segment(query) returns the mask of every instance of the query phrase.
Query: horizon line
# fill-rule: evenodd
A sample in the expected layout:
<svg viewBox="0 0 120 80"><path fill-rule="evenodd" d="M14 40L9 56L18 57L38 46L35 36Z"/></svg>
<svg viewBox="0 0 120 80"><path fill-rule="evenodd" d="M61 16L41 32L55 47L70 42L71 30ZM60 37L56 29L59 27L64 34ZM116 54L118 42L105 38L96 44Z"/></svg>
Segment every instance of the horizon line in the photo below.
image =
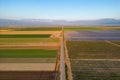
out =
<svg viewBox="0 0 120 80"><path fill-rule="evenodd" d="M110 19L119 20L120 18L103 18L91 19L51 19L47 18L49 19L45 18L44 19L42 18L23 18L19 19L11 18L0 18L1 19L14 20L54 20L52 21L56 20L59 20L72 21L85 20L97 20L106 19Z"/></svg>

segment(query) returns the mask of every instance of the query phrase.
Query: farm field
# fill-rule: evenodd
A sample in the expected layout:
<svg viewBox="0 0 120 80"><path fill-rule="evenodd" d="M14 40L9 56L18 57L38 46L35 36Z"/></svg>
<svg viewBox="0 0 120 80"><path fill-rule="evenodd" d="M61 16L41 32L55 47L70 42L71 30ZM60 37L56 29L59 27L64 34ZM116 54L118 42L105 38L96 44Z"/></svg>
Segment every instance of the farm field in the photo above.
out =
<svg viewBox="0 0 120 80"><path fill-rule="evenodd" d="M0 58L55 58L57 55L57 51L55 50L38 50L24 49L18 50L8 49L4 50L6 49L2 50L0 50L1 54L0 52Z"/></svg>
<svg viewBox="0 0 120 80"><path fill-rule="evenodd" d="M54 58L0 58L0 63L55 63L56 61L56 57L52 57ZM40 55L40 57L41 57L41 56Z"/></svg>
<svg viewBox="0 0 120 80"><path fill-rule="evenodd" d="M43 26L45 27L36 27L32 28L34 27L29 28L31 27L26 28L28 27L20 28L21 27L17 28L6 28L8 29L16 31L60 31L61 29L61 27L47 27Z"/></svg>
<svg viewBox="0 0 120 80"><path fill-rule="evenodd" d="M33 71L53 71L54 69L55 63L0 63L0 71L30 71L28 72ZM0 79L1 79L1 78L0 77Z"/></svg>
<svg viewBox="0 0 120 80"><path fill-rule="evenodd" d="M59 33L61 31L11 31L7 30L9 31L0 31L0 34L10 34L8 35L13 34L38 34L36 35L40 34L42 34L40 35L44 34L42 35L49 34Z"/></svg>
<svg viewBox="0 0 120 80"><path fill-rule="evenodd" d="M91 31L95 30L99 31L106 30L120 30L120 27L118 26L111 27L109 26L65 26L64 29L66 31Z"/></svg>
<svg viewBox="0 0 120 80"><path fill-rule="evenodd" d="M64 30L67 31L77 31L90 30L103 30L103 28L99 27L76 27L72 26L74 27L70 26L72 27L65 27Z"/></svg>
<svg viewBox="0 0 120 80"><path fill-rule="evenodd" d="M119 29L115 29L117 30L110 28L103 28L103 30L81 30L75 31L77 30L70 31L66 31L67 46L68 51L71 62L72 71L73 75L73 80L119 80L120 78L120 53L120 33Z"/></svg>
<svg viewBox="0 0 120 80"><path fill-rule="evenodd" d="M110 44L104 41L67 41L67 44L69 55L71 62L72 72L73 76L73 80L119 80L120 78L120 53L119 55L120 51L120 47L112 44ZM120 41L110 41L113 42L119 43Z"/></svg>
<svg viewBox="0 0 120 80"><path fill-rule="evenodd" d="M44 38L0 38L0 49L43 49L48 50L46 49L51 50L58 50L60 45L59 43L59 39Z"/></svg>
<svg viewBox="0 0 120 80"><path fill-rule="evenodd" d="M20 30L8 29L9 30L5 29L7 30L0 30L0 67L0 71L4 70L7 71L26 71L24 70L30 71L53 70L55 65L55 62L57 54L57 50L58 50L60 45L59 42L59 38L55 38L51 37L51 35L58 34L61 32L59 31L42 31L24 30ZM7 68L4 68L5 67Z"/></svg>
<svg viewBox="0 0 120 80"><path fill-rule="evenodd" d="M67 46L68 52L71 62L72 71L73 75L73 80L119 80L120 76L120 49L119 44L120 46L120 35L119 28L117 27L113 28L103 27L66 27L64 28L67 42ZM60 38L56 37L50 37L51 35L55 34L60 34L60 32L61 28L50 28L52 29L46 28L11 28L7 30L9 31L0 31L0 67L1 65L0 70L8 71L13 70L13 71L18 70L16 71L30 70L34 71L43 70L52 70L54 69L56 60L57 52L60 48ZM3 67L7 67L4 70ZM10 67L7 66L9 65ZM14 66L15 68L12 67Z"/></svg>
<svg viewBox="0 0 120 80"><path fill-rule="evenodd" d="M8 28L8 31L2 30L0 33L0 49L6 49L4 48L9 49L14 49L12 48L17 49L25 49L23 48L29 49L33 49L31 48L36 49L48 49L46 48L51 49L55 49L55 50L59 48L59 38L53 38L57 33L57 35L60 34L60 31L17 31L9 30ZM52 35L53 37L50 36ZM16 27L15 29L17 29Z"/></svg>
<svg viewBox="0 0 120 80"><path fill-rule="evenodd" d="M120 57L120 53L119 55L120 51L120 47L116 46L112 44L110 44L104 41L67 41L67 45L69 53L70 58L73 59L119 59Z"/></svg>
<svg viewBox="0 0 120 80"><path fill-rule="evenodd" d="M0 34L0 38L49 38L51 34Z"/></svg>
<svg viewBox="0 0 120 80"><path fill-rule="evenodd" d="M46 31L44 32L49 31L61 31L61 26L50 27L49 25L49 27L45 26L44 27L40 26L36 27L32 28L34 27L22 27L24 28L18 27L8 27L4 28L6 27L1 27L1 30L4 31ZM120 30L120 27L118 26L111 27L109 26L65 26L64 29L66 31L77 31L90 30Z"/></svg>
<svg viewBox="0 0 120 80"><path fill-rule="evenodd" d="M9 44L14 43L39 43L44 42L42 43L54 42L59 43L59 39L45 38L0 38L0 44L11 43Z"/></svg>
<svg viewBox="0 0 120 80"><path fill-rule="evenodd" d="M73 75L73 80L119 80L120 78L120 61L116 61L102 60L96 60L92 59L94 60L71 60L72 69Z"/></svg>
<svg viewBox="0 0 120 80"><path fill-rule="evenodd" d="M80 41L84 40L86 41L87 40L120 40L120 31L118 30L96 30L86 31L82 30L84 31L67 31L66 34L66 39L68 40L72 40L77 41L82 40Z"/></svg>

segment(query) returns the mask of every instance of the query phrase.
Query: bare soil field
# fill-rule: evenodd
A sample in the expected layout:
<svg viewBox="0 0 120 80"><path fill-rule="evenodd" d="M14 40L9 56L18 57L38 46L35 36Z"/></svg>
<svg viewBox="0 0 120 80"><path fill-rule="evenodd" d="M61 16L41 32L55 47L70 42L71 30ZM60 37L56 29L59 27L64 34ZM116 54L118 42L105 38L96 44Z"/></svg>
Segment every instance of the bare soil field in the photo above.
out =
<svg viewBox="0 0 120 80"><path fill-rule="evenodd" d="M55 66L55 63L0 63L0 71L49 71L47 70L52 71L53 71Z"/></svg>
<svg viewBox="0 0 120 80"><path fill-rule="evenodd" d="M53 71L0 71L0 80L52 80L56 77L54 77L55 72Z"/></svg>

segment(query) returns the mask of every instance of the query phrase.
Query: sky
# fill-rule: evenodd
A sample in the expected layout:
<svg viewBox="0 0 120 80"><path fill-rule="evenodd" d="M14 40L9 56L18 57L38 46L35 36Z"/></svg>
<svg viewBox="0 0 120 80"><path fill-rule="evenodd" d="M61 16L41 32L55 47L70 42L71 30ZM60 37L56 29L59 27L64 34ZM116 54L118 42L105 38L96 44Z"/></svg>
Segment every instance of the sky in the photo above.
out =
<svg viewBox="0 0 120 80"><path fill-rule="evenodd" d="M85 20L109 18L113 18L120 19L120 0L0 0L0 18L9 19L56 19L62 20L60 19L69 20Z"/></svg>

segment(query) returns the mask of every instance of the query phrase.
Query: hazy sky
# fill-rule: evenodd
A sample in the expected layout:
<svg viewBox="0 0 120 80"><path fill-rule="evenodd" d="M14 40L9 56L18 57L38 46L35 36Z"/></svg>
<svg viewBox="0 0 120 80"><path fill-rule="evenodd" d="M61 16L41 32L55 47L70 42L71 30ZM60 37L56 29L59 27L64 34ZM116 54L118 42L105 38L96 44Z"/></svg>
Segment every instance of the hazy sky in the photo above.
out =
<svg viewBox="0 0 120 80"><path fill-rule="evenodd" d="M120 0L0 0L0 18L15 19L30 19L28 18L37 19L58 19L75 20L80 20L93 19L110 18L116 18L120 19Z"/></svg>

